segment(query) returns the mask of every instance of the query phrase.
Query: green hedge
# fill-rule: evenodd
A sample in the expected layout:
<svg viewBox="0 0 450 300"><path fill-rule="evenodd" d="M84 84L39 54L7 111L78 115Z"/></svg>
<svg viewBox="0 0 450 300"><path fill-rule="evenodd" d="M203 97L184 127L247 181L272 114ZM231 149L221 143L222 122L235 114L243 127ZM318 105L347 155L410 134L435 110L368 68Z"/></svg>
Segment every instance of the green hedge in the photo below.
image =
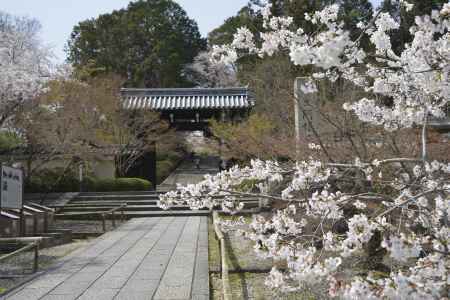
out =
<svg viewBox="0 0 450 300"><path fill-rule="evenodd" d="M47 169L42 171L37 175L33 176L25 185L25 192L28 193L73 192L79 191L80 185L78 180L74 173L67 171L61 176L63 170L55 169ZM114 178L102 179L91 177L86 177L83 183L83 190L90 192L126 191L141 191L150 190L152 186L151 182L138 178Z"/></svg>
<svg viewBox="0 0 450 300"><path fill-rule="evenodd" d="M96 192L119 191L143 191L152 189L152 184L148 181L143 179L137 178L121 178L101 179L97 179L89 178L84 181L83 187L85 191Z"/></svg>
<svg viewBox="0 0 450 300"><path fill-rule="evenodd" d="M53 169L46 169L42 170L37 174L33 175L32 178L25 183L25 193L47 193L54 192L56 193L61 192L73 192L79 190L79 182L76 176L73 172L57 168Z"/></svg>

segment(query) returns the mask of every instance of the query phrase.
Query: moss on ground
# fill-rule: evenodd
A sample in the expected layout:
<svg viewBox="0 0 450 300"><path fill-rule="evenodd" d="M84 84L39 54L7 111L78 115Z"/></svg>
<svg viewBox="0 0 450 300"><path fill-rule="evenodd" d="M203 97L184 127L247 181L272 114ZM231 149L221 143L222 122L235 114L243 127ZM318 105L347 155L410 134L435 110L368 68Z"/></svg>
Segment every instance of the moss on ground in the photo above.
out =
<svg viewBox="0 0 450 300"><path fill-rule="evenodd" d="M209 265L209 269L213 271L219 271L220 269L221 254L220 253L220 246L218 241L215 236L214 227L212 222L212 218L209 218L208 231L208 241Z"/></svg>
<svg viewBox="0 0 450 300"><path fill-rule="evenodd" d="M230 274L230 284L232 291L232 299L243 299L266 300L272 299L295 300L311 300L316 299L313 294L307 291L289 294L290 295L281 295L273 294L273 292L265 286L264 282L267 274L243 273L234 274ZM219 274L213 274L210 276L211 286L211 299L216 300L222 300L222 282Z"/></svg>
<svg viewBox="0 0 450 300"><path fill-rule="evenodd" d="M245 240L241 237L238 242L230 240L230 235L225 233L224 235L226 241L225 245L226 247L227 255L226 259L230 270L233 271L244 269L253 269L255 260L253 253L253 246L250 241ZM209 244L209 264L210 270L215 271L220 271L221 261L220 243L216 238L214 228L211 217L209 220L208 232ZM237 217L228 216L222 219L230 219ZM240 247L237 247L236 244L240 244ZM251 217L248 219L251 220Z"/></svg>

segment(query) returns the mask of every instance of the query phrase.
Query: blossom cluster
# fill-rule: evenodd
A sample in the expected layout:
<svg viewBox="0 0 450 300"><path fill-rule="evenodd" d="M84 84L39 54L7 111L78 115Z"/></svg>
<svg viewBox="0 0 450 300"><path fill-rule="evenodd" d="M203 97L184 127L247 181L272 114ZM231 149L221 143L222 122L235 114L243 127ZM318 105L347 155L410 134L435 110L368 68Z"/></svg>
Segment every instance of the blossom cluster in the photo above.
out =
<svg viewBox="0 0 450 300"><path fill-rule="evenodd" d="M255 253L260 257L285 262L287 270L278 270L275 266L266 280L268 286L282 292L294 292L305 286L326 280L330 281L330 294L352 299L358 295L371 295L375 298L384 297L395 298L399 296L414 299L427 294L442 295L447 279L445 275L449 270L449 256L450 235L448 220L450 209L450 165L435 162L414 166L415 178L409 178L409 185L403 180L404 186L388 199L379 202L381 210L371 211L367 208L365 194L346 194L339 192L330 192L333 183L341 175L337 170L313 160L301 162L290 168L282 167L276 163L253 160L250 165L242 168L236 167L213 176L206 176L205 181L183 187L179 186L177 191L170 192L160 197L160 206L168 209L171 205L188 203L193 209L221 207L225 212L238 212L244 204L239 201L239 193L268 196L285 204L284 208L275 210L270 218L256 214L243 235L254 243ZM368 244L372 243L377 232L383 237L378 246L386 250L390 258L406 266L393 271L381 279L370 275L366 278L354 277L345 282L334 276L341 270L343 261L364 252ZM352 168L369 169L379 168L382 162L362 163L357 160ZM222 223L226 230L242 228L245 223L242 219L237 221L226 221ZM359 212L349 216L344 209L353 204ZM394 178L385 184L395 188L400 184ZM343 231L336 230L335 225L344 222L347 228ZM246 192L242 188L246 182L253 182ZM285 196L286 190L280 190L281 185L289 188L289 197ZM260 182L266 182L265 188L259 189ZM416 231L418 225L427 230Z"/></svg>
<svg viewBox="0 0 450 300"><path fill-rule="evenodd" d="M332 5L311 15L305 14L305 20L318 27L313 35L306 33L302 28L292 29L292 17L277 17L270 15L270 5L263 9L264 31L255 35L246 28L242 28L237 31L231 44L214 47L212 55L215 59L230 62L236 61L242 54L272 55L281 50L287 50L293 64L303 66L314 66L322 71L311 74L307 85L300 88L306 93L316 91L314 80L325 77L334 80L341 76L364 88L375 95L392 98L393 104L390 108L377 103L376 98L370 99L364 98L354 103L347 103L344 108L353 112L364 121L377 125L381 125L390 130L424 124L431 117L439 118L443 116L443 110L448 104L450 93L449 77L450 43L448 4L440 11L434 11L431 16L416 17L415 25L409 29L413 35L413 39L402 53L394 53L389 34L399 28L400 24L386 12L377 13L376 19L369 24L359 23L361 35L367 35L375 50L369 53L359 45L360 38L352 40L348 31L344 30L344 24L338 20L339 5ZM401 1L407 10L413 7L406 1ZM256 36L260 38L260 43L256 43ZM257 44L262 44L258 49Z"/></svg>
<svg viewBox="0 0 450 300"><path fill-rule="evenodd" d="M48 48L42 44L38 38L39 24L35 20L24 18L6 18L13 21L7 21L0 30L0 64L1 68L0 77L0 126L7 121L17 107L35 98L45 88L45 84L50 76L52 71L51 54Z"/></svg>
<svg viewBox="0 0 450 300"><path fill-rule="evenodd" d="M255 215L244 235L253 242L256 255L284 263L285 268L273 268L266 280L268 286L280 292L293 292L319 282L329 282L329 296L350 299L424 299L448 297L450 265L450 164L427 161L425 155L419 164L416 159L402 158L365 162L355 159L353 163L331 164L312 159L284 165L271 161L254 160L247 166L233 168L213 176L208 176L200 183L183 187L160 197L160 205L165 208L178 203L186 203L195 208L220 208L227 212L236 212L243 208L240 196L249 195L272 200L272 215ZM214 59L231 62L246 54L272 55L278 51L288 51L293 65L312 66L308 84L300 88L306 93L315 91L314 81L325 78L332 81L342 77L365 89L371 96L344 105L344 109L355 113L362 121L391 130L419 125L426 129L429 118L442 116L444 107L449 104L450 94L449 76L450 68L450 7L447 3L441 10L415 19L415 25L410 28L412 40L401 53L395 53L389 35L401 25L387 13L377 12L372 22L358 24L362 36L353 40L338 19L339 6L333 5L312 14L305 15L305 19L318 29L311 34L300 28L293 28L292 18L273 16L269 5L262 10L264 31L256 34L245 28L239 30L231 44L213 48ZM365 276L352 273L352 258L365 256L370 260L378 260L378 266L368 270ZM359 43L365 34L368 38L374 51L364 50ZM393 103L388 107L378 103L379 96L391 98ZM356 190L347 187L356 181L361 183ZM407 11L413 7L406 1L400 1ZM227 228L243 227L239 224L225 224Z"/></svg>

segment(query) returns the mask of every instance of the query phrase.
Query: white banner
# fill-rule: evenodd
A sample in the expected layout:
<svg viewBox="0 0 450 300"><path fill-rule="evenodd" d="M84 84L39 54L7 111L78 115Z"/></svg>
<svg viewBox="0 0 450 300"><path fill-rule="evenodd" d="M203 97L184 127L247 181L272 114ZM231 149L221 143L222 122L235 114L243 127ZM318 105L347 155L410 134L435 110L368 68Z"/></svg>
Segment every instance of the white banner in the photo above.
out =
<svg viewBox="0 0 450 300"><path fill-rule="evenodd" d="M1 173L1 190L0 207L10 209L22 209L23 183L23 173L21 169L11 168L13 167L2 166Z"/></svg>

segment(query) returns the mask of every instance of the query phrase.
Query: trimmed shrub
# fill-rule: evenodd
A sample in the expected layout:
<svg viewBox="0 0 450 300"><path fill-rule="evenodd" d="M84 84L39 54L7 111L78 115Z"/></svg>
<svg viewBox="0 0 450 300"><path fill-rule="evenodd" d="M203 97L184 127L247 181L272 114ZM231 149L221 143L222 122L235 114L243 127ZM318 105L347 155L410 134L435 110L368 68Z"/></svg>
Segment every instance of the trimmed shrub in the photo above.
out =
<svg viewBox="0 0 450 300"><path fill-rule="evenodd" d="M64 170L61 168L57 168L53 169L44 169L40 171L38 175L35 175L26 182L25 183L25 192L30 193L39 193L62 192L71 192L79 190L79 182L75 174L69 170Z"/></svg>
<svg viewBox="0 0 450 300"><path fill-rule="evenodd" d="M96 192L121 191L141 191L150 190L152 186L151 182L143 179L137 178L118 178L98 179L88 178L84 183L84 187L85 191Z"/></svg>
<svg viewBox="0 0 450 300"><path fill-rule="evenodd" d="M44 169L38 174L32 177L25 185L25 193L52 193L75 192L79 191L80 185L77 177L73 172L69 171L63 172L64 170L56 168L57 169ZM89 176L84 178L83 183L83 190L89 192L127 191L142 191L149 190L153 187L150 181L138 178L113 178L101 179Z"/></svg>

